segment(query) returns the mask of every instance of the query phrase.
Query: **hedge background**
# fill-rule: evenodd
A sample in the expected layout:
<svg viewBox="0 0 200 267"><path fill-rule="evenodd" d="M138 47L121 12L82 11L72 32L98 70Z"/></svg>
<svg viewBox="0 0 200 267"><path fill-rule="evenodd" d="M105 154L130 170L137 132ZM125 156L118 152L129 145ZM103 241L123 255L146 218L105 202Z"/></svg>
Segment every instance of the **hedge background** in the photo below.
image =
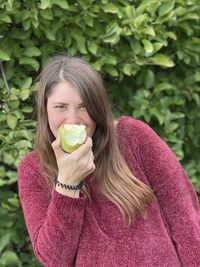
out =
<svg viewBox="0 0 200 267"><path fill-rule="evenodd" d="M117 0L113 1L103 0L67 0L28 0L0 0L0 132L0 267L7 266L40 266L33 255L17 194L17 179L16 170L20 158L32 148L36 124L35 115L34 93L38 89L35 80L46 60L52 55L61 53L81 56L93 65L103 75L109 95L114 105L115 115L128 114L149 123L172 148L183 165L199 194L200 194L200 57L200 7L199 0L143 0Z"/></svg>

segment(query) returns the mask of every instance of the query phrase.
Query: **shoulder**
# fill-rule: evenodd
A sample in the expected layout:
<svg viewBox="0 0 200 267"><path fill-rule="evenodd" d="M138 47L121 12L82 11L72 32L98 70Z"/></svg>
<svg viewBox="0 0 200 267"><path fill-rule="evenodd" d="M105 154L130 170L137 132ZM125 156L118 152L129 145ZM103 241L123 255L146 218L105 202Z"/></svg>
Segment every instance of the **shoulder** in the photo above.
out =
<svg viewBox="0 0 200 267"><path fill-rule="evenodd" d="M38 156L36 151L35 150L30 152L21 159L19 163L17 173L18 171L18 182L19 190L22 191L22 189L31 188L35 187L37 183L40 184L41 184L41 182L43 175L42 169L40 165Z"/></svg>
<svg viewBox="0 0 200 267"><path fill-rule="evenodd" d="M149 125L142 121L134 119L134 118L127 116L123 116L118 120L117 127L117 136L119 145L121 149L125 151L129 148L133 151L138 152L137 156L139 153L141 157L146 158L147 153L150 153L150 155L157 154L161 154L166 155L166 153L170 154L171 156L171 150L167 144L160 137Z"/></svg>
<svg viewBox="0 0 200 267"><path fill-rule="evenodd" d="M157 153L161 151L165 150L165 152L171 150L165 141L146 123L128 116L123 116L118 120L117 127L117 133L118 139L120 144L138 147L140 148L140 151L146 152L149 148L150 149L152 154L154 150L156 154Z"/></svg>
<svg viewBox="0 0 200 267"><path fill-rule="evenodd" d="M23 168L34 169L39 168L39 159L36 151L34 150L30 152L20 159L22 160L19 161L18 170L19 170Z"/></svg>
<svg viewBox="0 0 200 267"><path fill-rule="evenodd" d="M152 134L153 130L149 125L144 122L140 120L135 119L129 116L121 116L117 122L117 133L119 137L125 136L127 138L133 138L139 140L137 141L142 140L145 138L145 139Z"/></svg>
<svg viewBox="0 0 200 267"><path fill-rule="evenodd" d="M154 137L154 131L144 122L133 118L129 116L123 116L118 119L118 122L116 128L117 138L119 147L121 151L125 158L128 158L134 156L135 158L139 158L145 149L149 146L149 142L151 142L152 138L153 135Z"/></svg>

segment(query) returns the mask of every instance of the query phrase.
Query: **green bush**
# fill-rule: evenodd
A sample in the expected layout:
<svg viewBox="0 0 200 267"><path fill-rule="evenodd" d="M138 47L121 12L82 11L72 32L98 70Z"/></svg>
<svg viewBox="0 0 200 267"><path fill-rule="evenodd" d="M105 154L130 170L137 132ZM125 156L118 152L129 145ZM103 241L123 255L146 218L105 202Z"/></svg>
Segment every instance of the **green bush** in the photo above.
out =
<svg viewBox="0 0 200 267"><path fill-rule="evenodd" d="M116 116L127 114L143 120L150 124L165 140L169 144L183 165L200 195L200 133L200 35L200 5L198 0L173 0L147 1L122 0L110 1L80 0L76 1L68 0L44 0L38 1L0 0L0 68L1 72L0 85L0 186L1 190L0 199L0 266L40 266L34 258L25 226L17 194L17 182L16 169L20 158L32 148L36 124L35 117L34 93L38 89L35 80L45 61L52 55L61 53L81 56L89 62L103 75L109 95L113 103Z"/></svg>

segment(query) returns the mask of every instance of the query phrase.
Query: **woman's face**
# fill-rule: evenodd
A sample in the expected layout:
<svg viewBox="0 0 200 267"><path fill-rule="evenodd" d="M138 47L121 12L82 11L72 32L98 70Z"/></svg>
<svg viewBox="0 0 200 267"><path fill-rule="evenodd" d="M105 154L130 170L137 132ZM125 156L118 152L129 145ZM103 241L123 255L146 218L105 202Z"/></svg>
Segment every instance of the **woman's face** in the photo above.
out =
<svg viewBox="0 0 200 267"><path fill-rule="evenodd" d="M89 116L77 89L73 87L67 82L60 82L53 88L52 92L48 98L47 103L47 111L49 126L54 136L57 137L57 131L58 127L62 124L82 124L86 126L86 131L88 136L92 137L96 127L96 124Z"/></svg>

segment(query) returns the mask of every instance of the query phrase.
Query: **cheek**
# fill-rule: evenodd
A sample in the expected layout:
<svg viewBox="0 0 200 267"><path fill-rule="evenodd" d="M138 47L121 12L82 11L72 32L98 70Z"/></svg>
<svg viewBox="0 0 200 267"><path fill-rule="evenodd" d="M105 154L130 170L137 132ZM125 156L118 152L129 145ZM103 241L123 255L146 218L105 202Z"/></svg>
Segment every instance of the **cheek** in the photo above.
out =
<svg viewBox="0 0 200 267"><path fill-rule="evenodd" d="M48 118L49 126L51 130L55 137L57 136L57 128L61 125L62 121L62 118L58 117L55 113L56 112L48 111Z"/></svg>

